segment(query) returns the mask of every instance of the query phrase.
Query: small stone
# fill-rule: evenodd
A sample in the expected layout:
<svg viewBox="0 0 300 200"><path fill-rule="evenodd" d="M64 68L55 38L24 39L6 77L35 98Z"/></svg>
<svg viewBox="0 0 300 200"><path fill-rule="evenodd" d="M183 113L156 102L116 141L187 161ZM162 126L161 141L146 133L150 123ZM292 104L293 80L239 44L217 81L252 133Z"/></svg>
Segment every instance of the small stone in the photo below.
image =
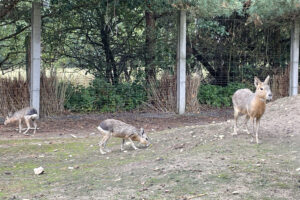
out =
<svg viewBox="0 0 300 200"><path fill-rule="evenodd" d="M35 168L34 169L34 173L37 175L43 174L44 172L44 168L40 166L41 167Z"/></svg>
<svg viewBox="0 0 300 200"><path fill-rule="evenodd" d="M69 170L73 170L75 168L73 167L68 167Z"/></svg>
<svg viewBox="0 0 300 200"><path fill-rule="evenodd" d="M238 191L234 191L233 190L232 194L236 195L240 193Z"/></svg>
<svg viewBox="0 0 300 200"><path fill-rule="evenodd" d="M156 161L160 161L165 160L163 158L159 157L154 160Z"/></svg>
<svg viewBox="0 0 300 200"><path fill-rule="evenodd" d="M159 171L159 168L157 167L152 171Z"/></svg>
<svg viewBox="0 0 300 200"><path fill-rule="evenodd" d="M116 182L121 181L121 178L118 178L114 180Z"/></svg>

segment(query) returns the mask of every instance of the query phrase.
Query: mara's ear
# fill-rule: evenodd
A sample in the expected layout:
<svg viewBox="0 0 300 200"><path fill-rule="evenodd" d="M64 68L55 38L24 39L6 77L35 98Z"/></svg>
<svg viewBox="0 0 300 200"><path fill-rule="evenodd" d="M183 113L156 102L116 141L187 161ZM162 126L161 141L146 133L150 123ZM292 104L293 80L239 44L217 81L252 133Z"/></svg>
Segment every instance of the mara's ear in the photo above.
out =
<svg viewBox="0 0 300 200"><path fill-rule="evenodd" d="M142 127L140 130L140 134L143 135L144 133L144 129Z"/></svg>
<svg viewBox="0 0 300 200"><path fill-rule="evenodd" d="M254 79L254 84L256 88L258 85L259 84L262 82L259 80L260 79L255 76Z"/></svg>
<svg viewBox="0 0 300 200"><path fill-rule="evenodd" d="M8 113L8 117L10 117L14 114L11 112L10 112Z"/></svg>
<svg viewBox="0 0 300 200"><path fill-rule="evenodd" d="M269 84L269 82L270 76L268 75L264 81L264 84Z"/></svg>

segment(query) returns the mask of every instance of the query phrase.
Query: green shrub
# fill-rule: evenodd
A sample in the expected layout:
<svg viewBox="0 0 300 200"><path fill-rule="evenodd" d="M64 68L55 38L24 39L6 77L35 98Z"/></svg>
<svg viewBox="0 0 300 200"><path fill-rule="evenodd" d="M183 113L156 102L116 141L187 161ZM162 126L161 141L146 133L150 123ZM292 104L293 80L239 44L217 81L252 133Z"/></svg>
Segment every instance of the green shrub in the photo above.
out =
<svg viewBox="0 0 300 200"><path fill-rule="evenodd" d="M77 86L70 84L67 90L67 96L69 96L70 97L66 99L65 104L65 108L76 111L91 111L95 108L94 107L93 105L95 101L95 97L96 96L92 95L92 90L91 92L90 88L86 88L83 86L79 85Z"/></svg>
<svg viewBox="0 0 300 200"><path fill-rule="evenodd" d="M112 85L100 79L96 79L87 87L70 85L67 91L70 97L65 103L65 108L75 111L94 111L107 112L126 111L134 109L147 99L147 94L142 84L138 83L137 81L132 83L121 83L117 85Z"/></svg>
<svg viewBox="0 0 300 200"><path fill-rule="evenodd" d="M200 86L199 88L197 97L200 104L205 104L210 105L214 107L228 107L232 105L232 96L235 91L242 88L250 88L246 84L234 82L231 82L233 83L229 83L226 87L219 86L217 85L205 84Z"/></svg>

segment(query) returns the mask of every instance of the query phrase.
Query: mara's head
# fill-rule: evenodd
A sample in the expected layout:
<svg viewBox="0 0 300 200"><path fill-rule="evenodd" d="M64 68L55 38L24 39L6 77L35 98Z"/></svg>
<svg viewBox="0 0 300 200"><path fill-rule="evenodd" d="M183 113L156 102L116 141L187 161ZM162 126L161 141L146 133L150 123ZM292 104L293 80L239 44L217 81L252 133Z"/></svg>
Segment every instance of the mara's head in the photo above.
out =
<svg viewBox="0 0 300 200"><path fill-rule="evenodd" d="M265 80L263 81L265 82L261 82L256 76L254 79L254 84L256 88L256 95L257 95L261 98L268 100L271 100L272 98L272 93L270 89L269 82L270 77L268 75Z"/></svg>
<svg viewBox="0 0 300 200"><path fill-rule="evenodd" d="M146 133L145 133L143 128L141 128L139 134L139 142L142 144L146 146L149 146L150 144L149 138L148 137Z"/></svg>
<svg viewBox="0 0 300 200"><path fill-rule="evenodd" d="M4 125L6 125L13 122L12 118L11 118L8 116L5 118Z"/></svg>

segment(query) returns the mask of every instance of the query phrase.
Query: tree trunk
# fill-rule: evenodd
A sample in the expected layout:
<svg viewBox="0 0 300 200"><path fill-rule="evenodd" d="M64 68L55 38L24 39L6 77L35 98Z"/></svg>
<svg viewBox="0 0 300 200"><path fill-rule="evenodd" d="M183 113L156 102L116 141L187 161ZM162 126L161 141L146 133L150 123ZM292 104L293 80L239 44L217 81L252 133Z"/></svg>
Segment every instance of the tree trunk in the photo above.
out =
<svg viewBox="0 0 300 200"><path fill-rule="evenodd" d="M101 28L101 37L105 54L106 60L107 65L105 66L106 68L106 77L107 81L108 81L115 85L116 84L118 84L119 80L119 74L117 70L116 62L114 58L113 52L111 51L110 44L110 37L109 35L110 31L107 27L104 22L104 16L103 19L103 25Z"/></svg>
<svg viewBox="0 0 300 200"><path fill-rule="evenodd" d="M26 64L26 79L29 84L30 82L31 72L30 68L31 70L31 37L30 33L25 37L25 41L24 43L26 51L26 56L25 60Z"/></svg>
<svg viewBox="0 0 300 200"><path fill-rule="evenodd" d="M153 12L149 10L146 10L145 12L146 28L146 38L145 57L145 66L146 64L145 70L145 74L147 83L148 83L152 80L156 80L156 69L154 61L155 59L155 47L156 43L155 26L155 18ZM147 2L147 7L150 8L150 6Z"/></svg>

